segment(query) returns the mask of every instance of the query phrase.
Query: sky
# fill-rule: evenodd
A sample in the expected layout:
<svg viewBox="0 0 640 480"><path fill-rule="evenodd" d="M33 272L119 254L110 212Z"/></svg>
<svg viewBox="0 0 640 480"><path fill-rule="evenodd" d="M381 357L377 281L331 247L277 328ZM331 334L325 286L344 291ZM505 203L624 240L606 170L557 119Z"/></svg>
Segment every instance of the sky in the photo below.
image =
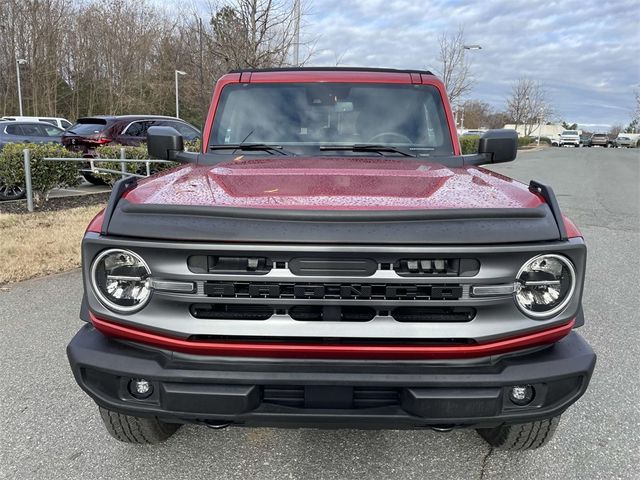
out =
<svg viewBox="0 0 640 480"><path fill-rule="evenodd" d="M464 28L465 44L479 44L483 49L466 51L476 83L466 98L485 101L497 109L503 109L513 83L519 78L526 77L542 82L558 119L601 130L616 124L627 124L633 118L634 102L633 90L640 88L640 0L603 1L599 0L528 1L488 0L478 1L448 0L303 0L307 13L302 28L303 39L312 43L313 55L307 65L320 66L366 66L404 68L425 68L437 72L438 40L442 33L454 34L460 27Z"/></svg>
<svg viewBox="0 0 640 480"><path fill-rule="evenodd" d="M302 0L304 14L300 40L312 47L308 66L356 66L427 69L437 73L439 38L442 34L455 34L461 26L464 30L466 45L479 44L483 49L466 52L476 83L465 99L485 101L498 110L503 110L512 87L519 78L526 77L542 83L555 114L551 120L574 123L593 131L607 131L613 125L627 125L633 118L635 106L634 90L640 90L640 0L565 0L559 1L505 0ZM202 10L207 10L212 0L190 0ZM167 6L184 0L153 0ZM233 3L233 0L213 0L213 4Z"/></svg>

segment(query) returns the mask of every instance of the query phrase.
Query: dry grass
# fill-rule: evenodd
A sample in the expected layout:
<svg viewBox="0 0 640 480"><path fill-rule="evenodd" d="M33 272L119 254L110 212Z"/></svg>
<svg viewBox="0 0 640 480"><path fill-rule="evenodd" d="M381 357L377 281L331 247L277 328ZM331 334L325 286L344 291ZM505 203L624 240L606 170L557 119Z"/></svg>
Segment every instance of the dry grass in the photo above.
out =
<svg viewBox="0 0 640 480"><path fill-rule="evenodd" d="M67 270L80 266L80 243L88 223L101 209L99 205L57 211L26 214L0 214L0 257L2 264L0 271L0 285Z"/></svg>

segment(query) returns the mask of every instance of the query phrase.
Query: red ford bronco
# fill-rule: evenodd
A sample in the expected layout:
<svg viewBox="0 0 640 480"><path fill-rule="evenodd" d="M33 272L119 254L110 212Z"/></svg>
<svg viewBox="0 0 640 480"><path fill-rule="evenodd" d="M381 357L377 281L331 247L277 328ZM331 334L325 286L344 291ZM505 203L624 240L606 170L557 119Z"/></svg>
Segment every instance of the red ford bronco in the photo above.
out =
<svg viewBox="0 0 640 480"><path fill-rule="evenodd" d="M551 187L533 181L527 186L479 166L515 160L517 147L516 131L492 130L482 136L476 154L462 155L444 85L429 72L374 69L301 68L295 69L239 71L223 76L216 85L199 153L183 152L183 138L171 127L151 127L148 132L149 154L183 164L144 180L124 179L116 183L106 208L89 225L82 245L84 289L80 318L86 322L67 348L76 382L95 400L108 432L120 441L152 444L166 439L183 424L342 428L475 428L492 447L524 450L543 446L552 436L562 413L585 392L595 365L595 352L574 330L585 322L581 305L587 249L579 231L560 211Z"/></svg>

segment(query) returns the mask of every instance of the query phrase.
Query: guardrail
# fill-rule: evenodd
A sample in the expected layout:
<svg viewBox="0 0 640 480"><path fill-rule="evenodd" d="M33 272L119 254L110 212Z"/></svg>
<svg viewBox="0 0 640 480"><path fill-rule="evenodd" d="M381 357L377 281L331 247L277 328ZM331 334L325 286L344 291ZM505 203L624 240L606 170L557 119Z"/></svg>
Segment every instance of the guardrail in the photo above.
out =
<svg viewBox="0 0 640 480"><path fill-rule="evenodd" d="M151 175L150 163L175 163L167 160L159 160L147 159L143 160L137 159L126 159L126 148L120 148L120 158L115 159L103 158L65 158L51 157L41 158L45 161L77 162L90 163L90 169L79 169L80 172L105 173L110 174L119 175L123 178L134 176L140 178L144 178ZM34 212L31 170L31 153L30 149L24 149L23 154L27 208L29 212ZM145 175L137 173L126 172L126 163L145 163ZM120 171L95 166L95 162L116 162L120 163L121 169Z"/></svg>

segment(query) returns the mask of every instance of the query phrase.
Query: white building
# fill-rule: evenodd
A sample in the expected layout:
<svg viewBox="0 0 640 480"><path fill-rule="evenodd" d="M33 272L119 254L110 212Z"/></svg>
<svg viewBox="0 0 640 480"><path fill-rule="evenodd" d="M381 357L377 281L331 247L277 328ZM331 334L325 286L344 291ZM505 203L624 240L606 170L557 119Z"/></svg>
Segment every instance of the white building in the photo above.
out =
<svg viewBox="0 0 640 480"><path fill-rule="evenodd" d="M551 138L559 136L565 129L561 124L545 124L541 125L540 134L541 137L546 137ZM539 124L531 125L520 125L516 128L515 124L508 124L503 127L506 129L515 129L520 137L525 135L525 130L528 132L530 137L538 137ZM578 133L582 133L580 129Z"/></svg>

